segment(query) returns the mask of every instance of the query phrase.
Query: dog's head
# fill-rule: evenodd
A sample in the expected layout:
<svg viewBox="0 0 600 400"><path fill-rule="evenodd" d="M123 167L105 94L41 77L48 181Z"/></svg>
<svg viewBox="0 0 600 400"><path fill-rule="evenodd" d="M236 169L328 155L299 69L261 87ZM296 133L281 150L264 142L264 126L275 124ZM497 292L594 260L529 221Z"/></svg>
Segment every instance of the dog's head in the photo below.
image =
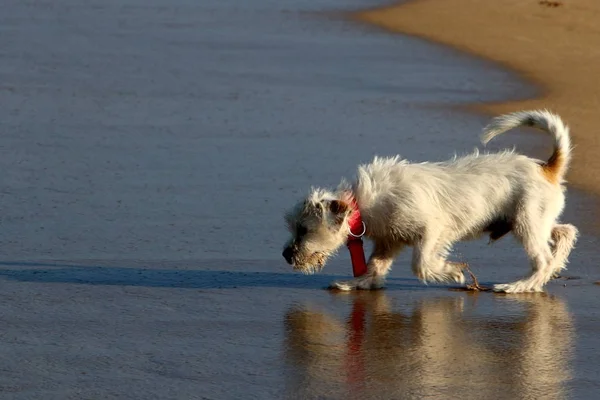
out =
<svg viewBox="0 0 600 400"><path fill-rule="evenodd" d="M291 210L286 213L285 218L291 237L287 242L282 254L285 259L295 269L307 274L311 274L321 270L329 256L333 254L338 248L346 242L348 232L347 217L353 212L349 197L337 195L320 189L313 189L307 198L295 205Z"/></svg>

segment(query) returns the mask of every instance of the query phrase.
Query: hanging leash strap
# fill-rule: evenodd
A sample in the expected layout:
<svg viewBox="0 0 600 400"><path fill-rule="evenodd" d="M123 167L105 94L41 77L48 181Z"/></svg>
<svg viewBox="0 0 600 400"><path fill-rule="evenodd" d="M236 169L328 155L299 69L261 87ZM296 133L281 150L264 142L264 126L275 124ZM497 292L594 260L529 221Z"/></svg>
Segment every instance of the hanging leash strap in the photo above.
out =
<svg viewBox="0 0 600 400"><path fill-rule="evenodd" d="M364 252L362 236L366 233L366 227L361 216L360 211L355 200L353 198L352 203L353 212L349 218L349 234L347 240L347 246L350 253L354 277L358 277L367 273L367 266Z"/></svg>

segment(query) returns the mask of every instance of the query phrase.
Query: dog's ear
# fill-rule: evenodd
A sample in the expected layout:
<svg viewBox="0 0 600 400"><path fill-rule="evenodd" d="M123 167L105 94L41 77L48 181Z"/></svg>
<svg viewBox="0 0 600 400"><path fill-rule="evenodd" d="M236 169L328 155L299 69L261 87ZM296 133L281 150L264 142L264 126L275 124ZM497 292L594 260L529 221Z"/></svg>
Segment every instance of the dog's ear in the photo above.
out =
<svg viewBox="0 0 600 400"><path fill-rule="evenodd" d="M346 213L350 210L350 204L344 201L340 200L332 200L329 204L329 209L333 214L338 215L342 215Z"/></svg>

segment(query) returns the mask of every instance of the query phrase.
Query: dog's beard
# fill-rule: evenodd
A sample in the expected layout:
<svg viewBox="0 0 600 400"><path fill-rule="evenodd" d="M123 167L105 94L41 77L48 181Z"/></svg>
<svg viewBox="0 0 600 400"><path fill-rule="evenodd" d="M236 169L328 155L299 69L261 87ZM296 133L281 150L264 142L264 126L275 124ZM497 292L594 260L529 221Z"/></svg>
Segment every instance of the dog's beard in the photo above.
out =
<svg viewBox="0 0 600 400"><path fill-rule="evenodd" d="M293 268L298 271L302 272L302 273L307 275L314 274L321 271L324 267L327 259L328 258L326 254L321 252L315 252L305 259L300 262L295 262Z"/></svg>

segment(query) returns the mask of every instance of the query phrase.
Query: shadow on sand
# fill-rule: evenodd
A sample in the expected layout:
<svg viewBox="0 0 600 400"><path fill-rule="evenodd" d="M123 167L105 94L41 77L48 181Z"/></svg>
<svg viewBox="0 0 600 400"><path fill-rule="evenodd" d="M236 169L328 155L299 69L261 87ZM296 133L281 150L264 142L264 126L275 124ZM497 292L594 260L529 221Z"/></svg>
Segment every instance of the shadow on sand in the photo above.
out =
<svg viewBox="0 0 600 400"><path fill-rule="evenodd" d="M71 283L75 284L173 288L226 289L245 287L312 289L324 289L334 280L350 278L347 276L325 275L321 274L306 276L299 273L259 272L249 272L218 270L166 269L150 268L93 266L71 265L58 263L0 262L0 277L10 280L26 282L55 283ZM424 290L445 287L434 285L425 286L415 279L390 278L386 286L386 290L404 289L417 290Z"/></svg>

